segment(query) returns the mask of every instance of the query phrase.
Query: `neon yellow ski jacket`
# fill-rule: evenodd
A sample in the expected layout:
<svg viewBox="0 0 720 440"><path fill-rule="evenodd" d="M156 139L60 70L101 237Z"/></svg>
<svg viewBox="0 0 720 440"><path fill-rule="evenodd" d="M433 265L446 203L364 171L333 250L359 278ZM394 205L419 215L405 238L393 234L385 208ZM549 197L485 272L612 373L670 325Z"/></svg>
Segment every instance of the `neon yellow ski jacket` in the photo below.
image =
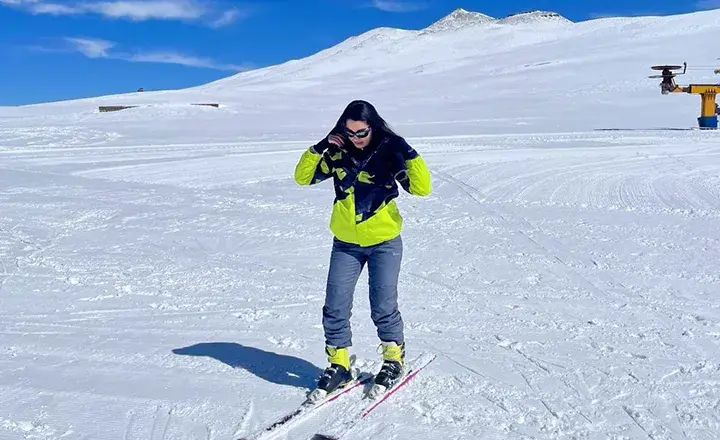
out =
<svg viewBox="0 0 720 440"><path fill-rule="evenodd" d="M399 236L402 230L403 219L394 199L399 196L398 182L408 194L424 197L433 193L430 173L423 159L402 137L384 137L365 159L353 154L346 148L330 144L326 139L311 147L303 153L296 167L294 177L298 184L303 186L314 185L333 176L335 196L329 228L338 240L366 247L389 241Z"/></svg>

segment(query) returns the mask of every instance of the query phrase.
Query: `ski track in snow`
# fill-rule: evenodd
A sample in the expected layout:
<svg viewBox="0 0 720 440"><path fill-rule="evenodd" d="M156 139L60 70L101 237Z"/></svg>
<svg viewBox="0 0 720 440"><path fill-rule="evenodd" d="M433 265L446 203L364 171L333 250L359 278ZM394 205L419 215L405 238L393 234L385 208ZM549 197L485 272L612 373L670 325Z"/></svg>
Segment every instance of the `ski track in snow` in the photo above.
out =
<svg viewBox="0 0 720 440"><path fill-rule="evenodd" d="M720 138L713 132L647 132L615 134L591 133L413 139L433 171L435 194L424 200L402 194L399 203L405 218L406 257L401 280L401 307L406 323L409 355L431 349L441 357L347 438L668 439L716 439L720 429L720 315L717 301L720 253ZM73 141L62 145L2 151L0 235L0 353L0 430L12 439L228 439L261 427L296 406L325 363L320 318L330 246L328 224L332 198L330 184L301 189L292 180L293 168L306 144L299 142L229 144L94 146ZM364 276L358 284L353 321L355 352L371 370L379 365ZM320 416L291 432L289 439L304 439L331 423Z"/></svg>

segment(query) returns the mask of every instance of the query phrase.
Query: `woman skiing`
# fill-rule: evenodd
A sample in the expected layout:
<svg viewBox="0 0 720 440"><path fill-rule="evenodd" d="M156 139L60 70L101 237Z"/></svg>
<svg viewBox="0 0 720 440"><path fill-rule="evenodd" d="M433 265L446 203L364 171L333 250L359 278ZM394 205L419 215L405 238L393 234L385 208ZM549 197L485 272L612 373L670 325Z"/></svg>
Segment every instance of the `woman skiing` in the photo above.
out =
<svg viewBox="0 0 720 440"><path fill-rule="evenodd" d="M382 346L383 362L381 370L375 377L375 384L386 389L393 385L404 373L405 361L405 345L402 319L398 307L398 293L397 288L403 248L401 234L403 220L394 200L399 194L397 182L411 195L428 196L432 191L430 173L422 157L400 136L394 133L372 105L366 101L356 100L348 105L327 137L304 152L295 170L295 180L300 186L314 185L333 176L335 197L330 223L330 228L334 236L323 311L323 323L325 338L325 349L330 364L319 379L318 388L323 395L346 385L351 380L349 348L351 344L350 318L355 287L364 266L368 267L371 313Z"/></svg>

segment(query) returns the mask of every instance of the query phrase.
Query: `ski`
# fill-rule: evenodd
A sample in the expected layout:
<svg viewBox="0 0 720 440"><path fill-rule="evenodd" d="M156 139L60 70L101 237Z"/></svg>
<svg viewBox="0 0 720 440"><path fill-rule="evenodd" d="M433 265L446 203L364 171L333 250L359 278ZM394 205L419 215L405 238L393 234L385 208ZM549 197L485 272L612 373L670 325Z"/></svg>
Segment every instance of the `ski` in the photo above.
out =
<svg viewBox="0 0 720 440"><path fill-rule="evenodd" d="M339 440L351 430L359 423L364 420L379 406L408 383L419 373L429 365L437 356L431 353L424 353L412 362L403 378L375 399L365 396L363 399L364 404L354 417L339 424L337 428L325 433L316 433L310 440Z"/></svg>
<svg viewBox="0 0 720 440"><path fill-rule="evenodd" d="M238 438L237 440L269 440L286 433L294 427L310 418L321 408L327 404L333 402L368 383L375 375L368 373L359 373L354 380L344 387L333 392L314 402L307 400L302 403L299 407L285 415L273 423L251 435Z"/></svg>

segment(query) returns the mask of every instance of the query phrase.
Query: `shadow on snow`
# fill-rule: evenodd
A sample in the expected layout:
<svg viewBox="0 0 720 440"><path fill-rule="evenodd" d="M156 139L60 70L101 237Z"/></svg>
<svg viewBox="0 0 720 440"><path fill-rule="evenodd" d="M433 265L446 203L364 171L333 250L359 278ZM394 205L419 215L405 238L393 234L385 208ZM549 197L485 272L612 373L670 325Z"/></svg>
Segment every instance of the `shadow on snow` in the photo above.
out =
<svg viewBox="0 0 720 440"><path fill-rule="evenodd" d="M277 384L309 389L314 387L317 379L322 372L320 368L309 362L292 356L282 355L235 343L220 342L198 343L188 347L171 350L174 354L190 356L209 357L224 363L234 368L241 368L269 382Z"/></svg>

